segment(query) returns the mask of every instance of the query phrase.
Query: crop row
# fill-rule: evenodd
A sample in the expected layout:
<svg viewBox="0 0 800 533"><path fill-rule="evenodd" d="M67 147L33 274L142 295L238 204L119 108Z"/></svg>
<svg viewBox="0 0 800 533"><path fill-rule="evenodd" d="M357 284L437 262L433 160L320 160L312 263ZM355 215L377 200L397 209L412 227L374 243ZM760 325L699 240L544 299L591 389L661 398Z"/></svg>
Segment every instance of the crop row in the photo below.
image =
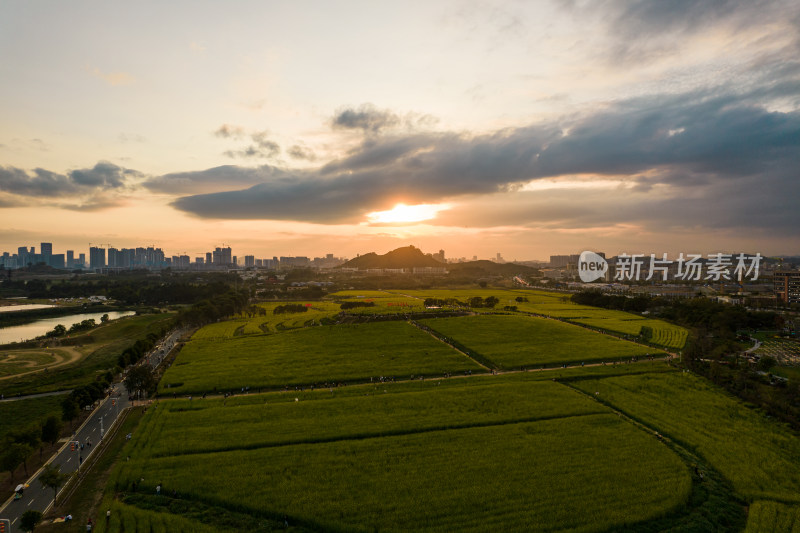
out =
<svg viewBox="0 0 800 533"><path fill-rule="evenodd" d="M643 327L651 328L652 336L648 339L644 339L652 343L669 348L681 349L685 344L688 334L686 329L660 320L639 318L634 315L629 315L629 319L613 318L574 318L569 320L572 322L615 333L637 337L643 334Z"/></svg>
<svg viewBox="0 0 800 533"><path fill-rule="evenodd" d="M784 428L767 419L761 414L744 406L737 400L718 388L688 373L663 373L638 376L613 377L605 379L576 381L575 385L586 392L655 428L662 433L690 446L707 460L732 483L737 492L748 499L774 499L800 502L800 441Z"/></svg>
<svg viewBox="0 0 800 533"><path fill-rule="evenodd" d="M145 430L136 436L135 452L155 456L250 448L305 442L317 442L484 425L499 425L515 422L608 412L606 408L561 385L548 381L522 383L498 377L479 386L467 385L442 387L436 382L428 382L426 389L402 394L387 394L382 383L372 389L364 387L364 394L340 398L329 392L330 400L287 402L278 394L264 395L260 404L235 406L223 399L198 399L163 402L147 420Z"/></svg>
<svg viewBox="0 0 800 533"><path fill-rule="evenodd" d="M522 316L493 315L421 320L420 323L448 338L452 338L471 352L475 352L501 369L526 368L563 363L574 363L618 360L655 353L652 349L554 320Z"/></svg>
<svg viewBox="0 0 800 533"><path fill-rule="evenodd" d="M104 520L98 520L93 530L95 533L116 532L137 533L220 533L221 529L201 523L195 520L190 520L177 515L157 512L138 508L134 506L124 504L118 501L113 501L107 508L111 513L108 523Z"/></svg>
<svg viewBox="0 0 800 533"><path fill-rule="evenodd" d="M589 531L620 527L666 513L687 501L691 483L688 470L677 456L651 436L612 415L585 416L484 428L470 428L397 436L206 454L155 458L134 457L120 464L112 483L121 491L135 482L142 488L153 488L157 482L176 489L181 496L247 512L286 514L290 520L327 530L456 531L575 529ZM275 423L275 432L281 432L281 423Z"/></svg>
<svg viewBox="0 0 800 533"><path fill-rule="evenodd" d="M771 533L775 532L794 533L800 533L800 506L794 505L793 506L771 501L756 501L749 508L748 518L745 533Z"/></svg>
<svg viewBox="0 0 800 533"><path fill-rule="evenodd" d="M276 335L244 336L226 339L192 340L183 348L179 357L180 365L175 365L166 372L161 382L161 391L169 393L190 393L235 390L245 387L252 389L290 387L327 382L367 381L382 377L434 375L467 371L482 371L481 367L446 345L405 322L394 321L382 323L357 325L326 326L288 331Z"/></svg>

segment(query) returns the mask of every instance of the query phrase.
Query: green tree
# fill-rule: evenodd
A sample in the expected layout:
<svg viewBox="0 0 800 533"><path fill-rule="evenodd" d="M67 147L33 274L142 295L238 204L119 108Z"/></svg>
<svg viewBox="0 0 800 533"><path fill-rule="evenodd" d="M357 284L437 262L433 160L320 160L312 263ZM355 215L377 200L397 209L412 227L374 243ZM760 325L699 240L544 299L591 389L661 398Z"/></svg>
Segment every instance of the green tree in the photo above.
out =
<svg viewBox="0 0 800 533"><path fill-rule="evenodd" d="M64 335L68 332L65 326L61 324L59 324L55 326L53 330L52 330L45 335L48 337L59 337Z"/></svg>
<svg viewBox="0 0 800 533"><path fill-rule="evenodd" d="M26 444L14 442L6 446L2 456L0 456L0 467L4 471L8 471L10 474L11 480L13 483L14 475L14 470L21 464L25 464L27 457L32 453L32 448ZM26 470L26 477L27 475L27 468Z"/></svg>
<svg viewBox="0 0 800 533"><path fill-rule="evenodd" d="M148 365L139 365L130 369L124 381L124 384L130 395L132 395L138 392L151 392L155 390L156 386L156 380L152 370Z"/></svg>
<svg viewBox="0 0 800 533"><path fill-rule="evenodd" d="M79 413L79 409L78 405L72 397L68 397L63 400L61 404L62 410L62 420L66 421L71 423L77 417Z"/></svg>
<svg viewBox="0 0 800 533"><path fill-rule="evenodd" d="M106 314L103 314L100 320L102 321L100 322L104 324L107 323L109 320L109 316L106 312Z"/></svg>
<svg viewBox="0 0 800 533"><path fill-rule="evenodd" d="M768 356L764 356L760 358L757 366L759 370L765 371L769 371L769 370L777 365L777 361L774 357Z"/></svg>
<svg viewBox="0 0 800 533"><path fill-rule="evenodd" d="M55 507L58 490L69 478L71 474L61 473L59 466L51 463L43 468L43 470L39 477L39 480L43 487L54 489L54 497L53 504Z"/></svg>
<svg viewBox="0 0 800 533"><path fill-rule="evenodd" d="M41 433L41 441L54 445L59 439L60 433L63 426L62 422L55 416L50 415L46 420L42 426Z"/></svg>
<svg viewBox="0 0 800 533"><path fill-rule="evenodd" d="M20 527L24 530L29 532L33 532L36 526L41 522L42 518L42 513L38 511L34 510L27 510L21 515L20 520Z"/></svg>

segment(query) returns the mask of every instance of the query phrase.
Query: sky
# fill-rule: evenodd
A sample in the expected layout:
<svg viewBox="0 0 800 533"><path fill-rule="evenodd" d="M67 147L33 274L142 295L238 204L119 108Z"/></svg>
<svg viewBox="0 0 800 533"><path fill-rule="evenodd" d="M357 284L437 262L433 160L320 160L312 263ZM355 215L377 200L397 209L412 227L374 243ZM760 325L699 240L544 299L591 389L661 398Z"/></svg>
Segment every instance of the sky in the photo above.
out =
<svg viewBox="0 0 800 533"><path fill-rule="evenodd" d="M607 253L723 253L800 254L800 4L795 0L629 0L331 2L315 1L150 2L60 1L0 2L0 252L52 241L55 253L88 251L89 243L125 247L156 245L168 254L197 256L224 244L236 255L274 256L379 253L411 244L431 253L443 248L447 256L531 260L595 249Z"/></svg>

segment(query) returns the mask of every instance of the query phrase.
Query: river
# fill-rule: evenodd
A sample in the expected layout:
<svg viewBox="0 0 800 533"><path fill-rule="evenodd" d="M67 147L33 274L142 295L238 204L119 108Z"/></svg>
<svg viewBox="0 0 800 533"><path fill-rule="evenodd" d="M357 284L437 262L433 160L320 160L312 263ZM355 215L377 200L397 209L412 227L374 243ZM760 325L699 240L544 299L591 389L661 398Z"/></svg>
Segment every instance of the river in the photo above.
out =
<svg viewBox="0 0 800 533"><path fill-rule="evenodd" d="M0 313L30 310L34 310L41 309L57 307L55 305L41 304L22 304L20 305L8 305L0 306Z"/></svg>
<svg viewBox="0 0 800 533"><path fill-rule="evenodd" d="M79 323L84 320L93 319L99 324L101 318L104 314L108 314L111 320L127 316L134 315L135 311L125 311L121 312L113 311L111 312L88 313L71 315L42 319L23 325L0 328L0 344L7 344L13 342L28 340L41 336L54 329L57 324L63 324L68 330L72 324Z"/></svg>

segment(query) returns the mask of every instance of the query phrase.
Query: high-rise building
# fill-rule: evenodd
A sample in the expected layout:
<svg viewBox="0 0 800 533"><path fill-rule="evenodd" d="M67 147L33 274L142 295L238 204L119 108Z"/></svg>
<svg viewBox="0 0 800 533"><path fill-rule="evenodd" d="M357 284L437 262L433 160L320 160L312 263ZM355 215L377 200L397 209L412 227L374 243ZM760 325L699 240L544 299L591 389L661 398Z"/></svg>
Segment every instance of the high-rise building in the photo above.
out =
<svg viewBox="0 0 800 533"><path fill-rule="evenodd" d="M73 268L75 265L74 255L74 251L72 250L67 250L66 255L66 268Z"/></svg>
<svg viewBox="0 0 800 533"><path fill-rule="evenodd" d="M212 254L213 260L213 264L220 266L226 266L232 264L233 260L232 255L232 251L230 247L223 248L217 247Z"/></svg>
<svg viewBox="0 0 800 533"><path fill-rule="evenodd" d="M106 251L104 248L94 247L90 247L90 267L92 270L106 267Z"/></svg>
<svg viewBox="0 0 800 533"><path fill-rule="evenodd" d="M41 261L47 265L51 265L52 249L52 243L46 243L42 242L40 251L41 257Z"/></svg>
<svg viewBox="0 0 800 533"><path fill-rule="evenodd" d="M255 266L255 257L252 255L246 255L244 259L244 265L246 268Z"/></svg>
<svg viewBox="0 0 800 533"><path fill-rule="evenodd" d="M121 267L121 254L119 250L111 246L108 250L108 254L107 261L108 267L112 268L116 268Z"/></svg>
<svg viewBox="0 0 800 533"><path fill-rule="evenodd" d="M795 303L800 303L800 271L776 271L773 275L773 285L775 294L778 300L788 304Z"/></svg>
<svg viewBox="0 0 800 533"><path fill-rule="evenodd" d="M80 253L79 256L78 262L79 264L75 266L80 266L80 268L85 268L86 266L86 256L84 253Z"/></svg>

